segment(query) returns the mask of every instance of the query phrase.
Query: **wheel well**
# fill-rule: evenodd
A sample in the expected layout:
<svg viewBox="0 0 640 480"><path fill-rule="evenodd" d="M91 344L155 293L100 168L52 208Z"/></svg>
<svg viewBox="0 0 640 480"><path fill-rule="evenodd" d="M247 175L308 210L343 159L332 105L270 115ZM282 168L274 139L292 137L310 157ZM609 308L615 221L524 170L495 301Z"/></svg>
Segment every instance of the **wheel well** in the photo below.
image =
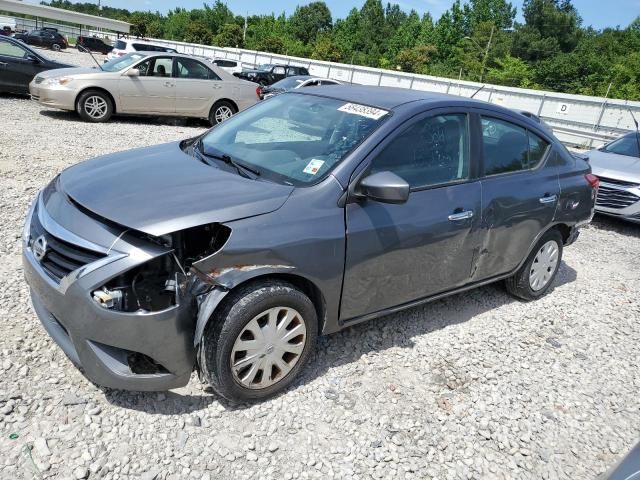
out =
<svg viewBox="0 0 640 480"><path fill-rule="evenodd" d="M563 244L566 244L570 236L571 232L571 228L565 224L558 224L551 228L557 230L561 233L563 241Z"/></svg>
<svg viewBox="0 0 640 480"><path fill-rule="evenodd" d="M112 103L113 107L113 113L116 113L117 108L116 107L116 103L114 98L110 92L103 88L97 87L87 87L78 93L75 100L76 109L77 109L79 100L81 95L88 91L92 90L101 92L107 95L110 99Z"/></svg>
<svg viewBox="0 0 640 480"><path fill-rule="evenodd" d="M219 99L212 105L211 110L219 103L221 102L225 102L229 103L234 109L236 114L239 110L239 108L236 103L232 100L227 98L222 98L224 99Z"/></svg>
<svg viewBox="0 0 640 480"><path fill-rule="evenodd" d="M231 291L232 292L237 289L250 283L261 283L270 280L282 280L287 281L307 295L312 302L316 311L318 322L318 332L321 333L325 322L326 310L326 303L321 291L314 283L307 279L298 275L282 273L275 273L271 274L267 274L251 278L235 286Z"/></svg>

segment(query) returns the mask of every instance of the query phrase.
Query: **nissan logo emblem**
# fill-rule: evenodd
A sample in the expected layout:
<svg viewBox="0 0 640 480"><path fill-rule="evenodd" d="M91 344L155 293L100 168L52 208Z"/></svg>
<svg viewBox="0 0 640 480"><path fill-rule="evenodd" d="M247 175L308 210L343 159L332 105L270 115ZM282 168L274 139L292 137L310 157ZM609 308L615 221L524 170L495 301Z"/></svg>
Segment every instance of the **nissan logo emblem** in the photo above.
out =
<svg viewBox="0 0 640 480"><path fill-rule="evenodd" d="M37 260L41 262L47 254L48 248L46 239L43 235L38 236L33 243L32 248L33 253Z"/></svg>

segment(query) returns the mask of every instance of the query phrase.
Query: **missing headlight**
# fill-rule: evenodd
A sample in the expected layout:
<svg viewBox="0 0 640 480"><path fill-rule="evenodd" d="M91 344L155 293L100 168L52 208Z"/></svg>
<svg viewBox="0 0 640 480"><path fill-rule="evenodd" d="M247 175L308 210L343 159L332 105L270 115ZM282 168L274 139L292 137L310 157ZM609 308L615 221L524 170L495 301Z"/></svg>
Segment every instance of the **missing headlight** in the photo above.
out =
<svg viewBox="0 0 640 480"><path fill-rule="evenodd" d="M182 273L173 254L166 254L150 261L115 278L101 288L91 293L94 300L103 307L126 312L151 312L163 310L177 305L179 292L186 282L186 278Z"/></svg>

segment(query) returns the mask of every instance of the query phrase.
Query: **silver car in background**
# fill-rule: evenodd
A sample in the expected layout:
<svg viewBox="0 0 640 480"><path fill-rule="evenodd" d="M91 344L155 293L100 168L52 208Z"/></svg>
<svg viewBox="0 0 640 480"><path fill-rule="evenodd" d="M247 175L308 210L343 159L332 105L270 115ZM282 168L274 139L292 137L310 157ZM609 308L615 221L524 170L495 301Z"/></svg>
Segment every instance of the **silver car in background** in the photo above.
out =
<svg viewBox="0 0 640 480"><path fill-rule="evenodd" d="M598 213L619 217L628 221L640 223L640 133L631 132L595 150L590 151L586 155L592 167L592 173L601 179L595 208Z"/></svg>
<svg viewBox="0 0 640 480"><path fill-rule="evenodd" d="M58 69L38 74L29 86L32 98L44 106L77 112L85 120L91 122L106 122L115 114L192 117L206 119L213 125L220 123L234 114L251 106L259 100L256 84L241 80L200 58L187 55L163 52L134 52L112 60L96 68L80 68Z"/></svg>

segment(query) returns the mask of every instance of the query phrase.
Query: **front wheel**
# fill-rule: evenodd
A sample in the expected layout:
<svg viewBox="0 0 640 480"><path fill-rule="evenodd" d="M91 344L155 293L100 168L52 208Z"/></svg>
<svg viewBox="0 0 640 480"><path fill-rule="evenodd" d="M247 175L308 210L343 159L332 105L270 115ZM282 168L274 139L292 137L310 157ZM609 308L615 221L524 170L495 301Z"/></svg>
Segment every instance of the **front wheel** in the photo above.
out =
<svg viewBox="0 0 640 480"><path fill-rule="evenodd" d="M537 299L545 295L550 288L557 273L561 262L563 250L563 241L562 236L558 230L553 229L545 233L533 249L523 266L511 277L505 281L506 288L509 293L517 297L528 301Z"/></svg>
<svg viewBox="0 0 640 480"><path fill-rule="evenodd" d="M94 123L105 122L109 120L113 113L113 103L110 97L105 92L94 90L85 91L79 98L76 107L78 113L83 120Z"/></svg>
<svg viewBox="0 0 640 480"><path fill-rule="evenodd" d="M237 110L230 102L222 100L215 103L211 109L209 116L209 121L212 126L215 126L225 121L235 114Z"/></svg>
<svg viewBox="0 0 640 480"><path fill-rule="evenodd" d="M317 315L313 304L306 295L289 283L281 281L268 281L250 284L230 293L219 311L210 321L206 329L199 349L199 367L204 378L217 393L229 400L238 402L265 399L282 391L291 384L308 359L317 338Z"/></svg>

